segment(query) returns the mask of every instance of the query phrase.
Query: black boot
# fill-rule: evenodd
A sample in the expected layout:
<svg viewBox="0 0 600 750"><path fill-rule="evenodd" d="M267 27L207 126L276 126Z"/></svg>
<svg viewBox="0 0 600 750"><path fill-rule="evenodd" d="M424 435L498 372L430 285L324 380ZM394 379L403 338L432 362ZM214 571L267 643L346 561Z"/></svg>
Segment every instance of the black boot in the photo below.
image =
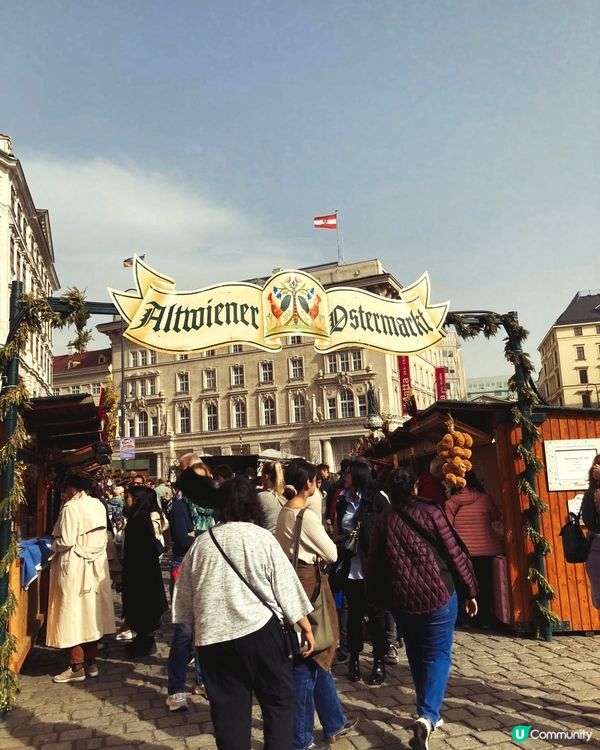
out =
<svg viewBox="0 0 600 750"><path fill-rule="evenodd" d="M386 668L384 660L381 658L374 659L372 672L367 680L367 684L373 686L382 684L386 677Z"/></svg>
<svg viewBox="0 0 600 750"><path fill-rule="evenodd" d="M348 675L348 679L352 682L359 682L362 678L359 663L359 654L350 654L349 660Z"/></svg>
<svg viewBox="0 0 600 750"><path fill-rule="evenodd" d="M143 657L156 653L156 643L153 635L142 635L138 634L131 643L126 646L126 652L130 658Z"/></svg>

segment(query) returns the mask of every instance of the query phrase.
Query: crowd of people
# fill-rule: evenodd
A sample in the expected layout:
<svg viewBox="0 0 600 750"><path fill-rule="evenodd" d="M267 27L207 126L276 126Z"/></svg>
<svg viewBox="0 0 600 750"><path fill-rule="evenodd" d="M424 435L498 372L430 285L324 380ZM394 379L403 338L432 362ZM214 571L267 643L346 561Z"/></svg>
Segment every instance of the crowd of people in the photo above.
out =
<svg viewBox="0 0 600 750"><path fill-rule="evenodd" d="M86 472L74 471L65 477L62 508L54 529L47 645L69 650L70 666L52 679L56 682L80 682L99 674L96 658L99 640L111 634L126 644L128 659L140 659L156 653L155 635L170 607L174 625L166 667L168 711L188 709L187 668L194 665L194 692L209 700L218 750L250 748L252 697L262 708L264 739L266 750L306 750L329 746L358 726L356 718L349 716L338 694L331 666L347 662L347 679L375 687L387 681L386 667L399 663L399 650L404 646L417 700L411 747L428 749L431 736L442 723L441 710L450 669L456 618L473 619L483 627L490 626L489 564L503 544L491 525L497 520L496 507L474 475L467 478L467 487L447 498L435 459L428 474L417 478L410 466L402 466L375 480L368 462L361 459L343 461L338 476L299 458L283 466L278 462L264 463L258 477L236 476L225 463L212 471L196 454L184 454L176 483L159 481L152 485L140 474L103 492ZM112 586L122 597L122 626L116 634ZM362 655L366 636L372 643L371 670L363 675ZM315 709L324 734L322 745L315 736ZM168 566L170 606L162 577Z"/></svg>

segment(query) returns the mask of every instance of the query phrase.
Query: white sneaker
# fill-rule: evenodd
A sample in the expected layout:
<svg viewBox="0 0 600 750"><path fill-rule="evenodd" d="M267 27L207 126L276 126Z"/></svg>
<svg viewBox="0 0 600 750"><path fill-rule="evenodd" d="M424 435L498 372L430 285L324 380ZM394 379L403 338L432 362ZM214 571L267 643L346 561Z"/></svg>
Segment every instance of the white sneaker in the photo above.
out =
<svg viewBox="0 0 600 750"><path fill-rule="evenodd" d="M440 728L444 725L444 719L442 718L440 718L436 723L433 729L433 731L435 731Z"/></svg>
<svg viewBox="0 0 600 750"><path fill-rule="evenodd" d="M135 633L131 630L126 630L119 632L116 636L116 640L121 641L130 641L134 639L135 635Z"/></svg>
<svg viewBox="0 0 600 750"><path fill-rule="evenodd" d="M413 726L413 731L414 735L411 745L415 750L429 750L429 738L433 730L431 721L425 717L419 717L415 722Z"/></svg>
<svg viewBox="0 0 600 750"><path fill-rule="evenodd" d="M187 694L183 692L179 692L168 696L166 700L166 704L171 712L179 712L184 711L188 709Z"/></svg>
<svg viewBox="0 0 600 750"><path fill-rule="evenodd" d="M76 671L71 668L73 667L69 667L61 673L53 677L53 682L57 683L61 683L80 682L85 681L86 677L85 670L82 668Z"/></svg>

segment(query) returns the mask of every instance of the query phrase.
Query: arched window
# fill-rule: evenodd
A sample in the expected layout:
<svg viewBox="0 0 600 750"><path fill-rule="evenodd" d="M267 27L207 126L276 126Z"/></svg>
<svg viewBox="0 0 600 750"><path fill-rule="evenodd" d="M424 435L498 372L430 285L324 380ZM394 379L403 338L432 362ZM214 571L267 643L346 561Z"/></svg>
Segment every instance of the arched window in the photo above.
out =
<svg viewBox="0 0 600 750"><path fill-rule="evenodd" d="M263 401L263 422L265 426L276 425L275 401L272 397L268 396Z"/></svg>
<svg viewBox="0 0 600 750"><path fill-rule="evenodd" d="M354 395L352 391L348 389L346 389L340 392L340 412L342 418L351 418L355 417Z"/></svg>
<svg viewBox="0 0 600 750"><path fill-rule="evenodd" d="M247 422L246 405L244 401L240 400L235 403L234 412L235 428L242 428L247 426Z"/></svg>
<svg viewBox="0 0 600 750"><path fill-rule="evenodd" d="M292 401L293 411L292 417L294 423L300 423L305 421L306 415L306 402L304 397L302 394L298 394L293 397Z"/></svg>
<svg viewBox="0 0 600 750"><path fill-rule="evenodd" d="M191 426L190 411L189 407L184 405L180 407L179 412L179 433L191 433Z"/></svg>
<svg viewBox="0 0 600 750"><path fill-rule="evenodd" d="M140 412L138 416L138 437L147 437L149 433L148 432L148 424L149 426L148 414L145 412Z"/></svg>
<svg viewBox="0 0 600 750"><path fill-rule="evenodd" d="M217 406L213 403L209 403L206 407L206 427L207 431L218 431L218 419Z"/></svg>

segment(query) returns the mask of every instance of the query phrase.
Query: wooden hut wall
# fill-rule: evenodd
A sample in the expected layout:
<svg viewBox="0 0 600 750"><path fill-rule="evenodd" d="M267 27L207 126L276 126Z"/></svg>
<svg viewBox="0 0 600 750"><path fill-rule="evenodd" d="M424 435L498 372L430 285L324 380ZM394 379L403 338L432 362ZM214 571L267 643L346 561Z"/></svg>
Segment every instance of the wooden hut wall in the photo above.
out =
<svg viewBox="0 0 600 750"><path fill-rule="evenodd" d="M567 563L563 555L560 531L568 517L568 501L582 490L558 491L549 491L546 471L542 471L538 476L538 495L549 507L549 511L541 516L543 534L550 542L553 552L546 558L547 578L556 591L556 599L552 604L552 608L562 621L570 623L570 630L577 631L600 630L600 612L592 605L591 592L584 565ZM600 418L593 419L585 413L560 412L559 414L549 414L545 422L540 426L543 440L597 439L600 433ZM536 453L540 459L544 461L543 445L538 443Z"/></svg>

